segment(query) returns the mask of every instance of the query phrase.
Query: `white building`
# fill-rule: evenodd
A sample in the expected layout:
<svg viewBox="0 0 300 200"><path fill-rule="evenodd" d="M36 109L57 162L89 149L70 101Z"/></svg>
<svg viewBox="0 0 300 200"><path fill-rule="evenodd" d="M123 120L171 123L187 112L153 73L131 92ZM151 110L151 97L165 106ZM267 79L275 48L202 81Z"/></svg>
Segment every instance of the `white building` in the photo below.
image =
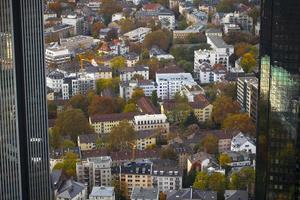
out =
<svg viewBox="0 0 300 200"><path fill-rule="evenodd" d="M93 187L92 191L89 196L89 200L115 200L115 194L114 187L101 186L99 187Z"/></svg>
<svg viewBox="0 0 300 200"><path fill-rule="evenodd" d="M236 135L236 136L232 138L231 143L231 151L247 151L245 152L256 154L256 148L255 141L251 138L248 136L247 136L241 132L240 133Z"/></svg>
<svg viewBox="0 0 300 200"><path fill-rule="evenodd" d="M120 19L125 19L125 17L123 13L121 12L117 13L114 13L112 16L112 21L111 19L112 22L122 20Z"/></svg>
<svg viewBox="0 0 300 200"><path fill-rule="evenodd" d="M72 96L79 94L85 95L90 90L95 90L96 88L96 83L94 78L89 76L86 74L79 74L76 79L73 79L71 83L72 83Z"/></svg>
<svg viewBox="0 0 300 200"><path fill-rule="evenodd" d="M235 12L233 13L229 13L225 14L225 15L222 19L222 24L236 24L241 26L243 30L247 31L251 31L253 27L253 19L246 14L244 13Z"/></svg>
<svg viewBox="0 0 300 200"><path fill-rule="evenodd" d="M175 16L173 12L168 10L164 10L159 13L158 18L162 25L162 28L165 28L170 30L174 30L175 28L176 21L175 20Z"/></svg>
<svg viewBox="0 0 300 200"><path fill-rule="evenodd" d="M144 92L145 96L149 96L149 98L152 94L152 92L156 90L155 82L148 80L140 80L138 81L134 80L130 80L132 81L120 83L119 89L120 93L120 97L121 97L127 100L130 99L133 93L136 88L142 88Z"/></svg>
<svg viewBox="0 0 300 200"><path fill-rule="evenodd" d="M147 130L154 130L158 129L162 130L163 133L168 133L169 131L169 123L167 122L167 118L165 114L153 114L149 115L147 114L145 115L138 115L134 116L133 123L133 125L136 131Z"/></svg>
<svg viewBox="0 0 300 200"><path fill-rule="evenodd" d="M212 83L217 82L221 82L225 77L227 71L225 67L221 65L218 64L214 66L212 66L208 63L204 62L200 65L195 67L194 69L194 73L197 80L202 84Z"/></svg>
<svg viewBox="0 0 300 200"><path fill-rule="evenodd" d="M227 34L230 32L239 31L241 30L239 25L235 24L224 24L224 28L222 29L224 29L224 33Z"/></svg>
<svg viewBox="0 0 300 200"><path fill-rule="evenodd" d="M156 73L157 93L158 97L162 99L173 99L176 93L181 91L183 85L197 85L192 76L190 73L180 72L164 71L166 72L158 72Z"/></svg>
<svg viewBox="0 0 300 200"><path fill-rule="evenodd" d="M138 66L132 67L128 67L120 70L120 81L131 81L135 74L140 75L145 79L143 80L149 80L149 67L147 66L140 65Z"/></svg>
<svg viewBox="0 0 300 200"><path fill-rule="evenodd" d="M91 0L93 1L90 0L87 5L87 7L91 9L93 11L99 11L101 7L101 2L96 0Z"/></svg>
<svg viewBox="0 0 300 200"><path fill-rule="evenodd" d="M146 35L150 33L151 33L151 28L144 27L140 27L136 29L126 33L123 35L125 39L127 39L132 42L140 42L140 43L144 41Z"/></svg>
<svg viewBox="0 0 300 200"><path fill-rule="evenodd" d="M54 92L59 92L62 88L62 86L64 82L64 74L56 70L55 70L51 72L46 76L46 83L47 87L51 88Z"/></svg>
<svg viewBox="0 0 300 200"><path fill-rule="evenodd" d="M103 156L105 157L99 157L89 158L85 161L81 161L76 163L76 169L77 181L82 183L86 185L88 189L88 191L91 191L94 186L110 186L112 181L111 170L112 161L111 157L107 156Z"/></svg>
<svg viewBox="0 0 300 200"><path fill-rule="evenodd" d="M214 66L216 64L222 64L227 68L229 68L229 56L227 53L219 52L215 51L217 50L209 50L203 49L205 50L198 49L200 50L194 51L194 69L199 67L203 62L208 63L212 66Z"/></svg>
<svg viewBox="0 0 300 200"><path fill-rule="evenodd" d="M83 28L84 26L84 17L77 16L76 14L72 15L69 15L62 17L62 23L65 24L71 25L75 27L74 33L75 35L79 35L84 34Z"/></svg>
<svg viewBox="0 0 300 200"><path fill-rule="evenodd" d="M211 45L212 49L216 50L217 54L218 53L228 54L229 56L234 53L234 46L226 44L222 37L213 35L207 35L207 43Z"/></svg>
<svg viewBox="0 0 300 200"><path fill-rule="evenodd" d="M59 65L70 61L71 59L71 54L67 48L63 46L60 46L56 44L55 45L47 47L45 53L45 60L47 64L54 64Z"/></svg>

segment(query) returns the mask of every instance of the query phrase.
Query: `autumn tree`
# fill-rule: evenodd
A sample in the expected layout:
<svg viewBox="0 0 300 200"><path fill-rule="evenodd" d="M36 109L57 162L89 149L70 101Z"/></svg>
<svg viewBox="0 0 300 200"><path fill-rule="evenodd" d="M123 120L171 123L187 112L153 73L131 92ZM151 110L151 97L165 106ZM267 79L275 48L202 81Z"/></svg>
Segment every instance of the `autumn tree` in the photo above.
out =
<svg viewBox="0 0 300 200"><path fill-rule="evenodd" d="M123 33L123 34L135 29L136 27L136 23L131 19L127 18L125 19L121 19L119 22L121 33Z"/></svg>
<svg viewBox="0 0 300 200"><path fill-rule="evenodd" d="M125 105L123 113L124 112L137 112L137 108L135 103L129 103Z"/></svg>
<svg viewBox="0 0 300 200"><path fill-rule="evenodd" d="M48 119L55 119L57 116L57 106L54 102L53 104L53 101L48 101Z"/></svg>
<svg viewBox="0 0 300 200"><path fill-rule="evenodd" d="M216 8L217 10L217 12L226 13L234 12L235 11L234 0L222 0L217 4Z"/></svg>
<svg viewBox="0 0 300 200"><path fill-rule="evenodd" d="M169 48L170 42L170 33L166 31L158 30L156 31L155 31L146 35L144 41L144 45L147 49L151 49L153 46L157 46L162 49L165 50L167 50Z"/></svg>
<svg viewBox="0 0 300 200"><path fill-rule="evenodd" d="M178 155L177 154L173 149L169 147L170 148L166 148L162 150L161 150L160 154L160 158L163 159L177 160L178 159Z"/></svg>
<svg viewBox="0 0 300 200"><path fill-rule="evenodd" d="M67 140L63 140L63 142L62 147L65 148L74 148L76 146L74 142L72 140L66 139Z"/></svg>
<svg viewBox="0 0 300 200"><path fill-rule="evenodd" d="M91 33L94 38L96 38L100 35L99 34L100 29L105 28L105 25L103 23L99 22L95 22L94 24L93 22L91 29Z"/></svg>
<svg viewBox="0 0 300 200"><path fill-rule="evenodd" d="M129 147L128 143L132 143L136 139L137 135L136 131L133 128L131 124L127 121L121 121L118 125L112 128L111 132L108 137L108 141L109 147L111 150L124 150L128 148Z"/></svg>
<svg viewBox="0 0 300 200"><path fill-rule="evenodd" d="M118 57L114 57L112 60L111 58L110 65L113 70L113 75L116 76L114 75L118 74L118 70L122 69L126 67L126 60L125 58L121 56L116 56Z"/></svg>
<svg viewBox="0 0 300 200"><path fill-rule="evenodd" d="M196 176L195 180L193 184L193 188L201 190L206 190L208 187L208 183L209 175L205 172L198 172L196 175Z"/></svg>
<svg viewBox="0 0 300 200"><path fill-rule="evenodd" d="M57 15L57 17L60 17L62 12L63 8L60 2L58 1L54 1L56 2L50 3L48 5L48 9L55 12Z"/></svg>
<svg viewBox="0 0 300 200"><path fill-rule="evenodd" d="M88 100L86 96L80 94L76 94L78 95L75 95L68 100L70 101L68 101L66 106L72 106L72 108L76 109L80 109L86 114L87 114L88 106Z"/></svg>
<svg viewBox="0 0 300 200"><path fill-rule="evenodd" d="M251 53L245 53L242 57L240 64L243 69L246 73L252 72L256 66L257 64L256 60L253 54Z"/></svg>
<svg viewBox="0 0 300 200"><path fill-rule="evenodd" d="M235 44L235 51L234 49L236 57L238 58L242 57L245 53L249 52L249 49L252 45L248 43L243 42Z"/></svg>
<svg viewBox="0 0 300 200"><path fill-rule="evenodd" d="M131 99L132 102L135 103L139 100L138 99L144 96L145 96L144 91L142 88L135 88L132 94Z"/></svg>
<svg viewBox="0 0 300 200"><path fill-rule="evenodd" d="M122 10L122 6L115 0L101 0L101 3L100 14L102 14L106 25L110 23L112 15L115 13L123 11Z"/></svg>
<svg viewBox="0 0 300 200"><path fill-rule="evenodd" d="M201 146L203 147L204 151L210 154L214 154L218 152L218 138L215 136L211 134L209 134L207 135L203 138L201 142Z"/></svg>
<svg viewBox="0 0 300 200"><path fill-rule="evenodd" d="M79 109L67 109L59 114L54 126L53 131L55 134L66 135L70 135L73 141L77 141L77 136L83 134L92 133L94 132L92 128L90 126L83 112Z"/></svg>
<svg viewBox="0 0 300 200"><path fill-rule="evenodd" d="M96 88L97 94L101 94L101 92L105 89L113 89L111 90L117 93L119 89L119 81L120 83L119 77L114 77L116 78L106 79L98 79L96 82Z"/></svg>
<svg viewBox="0 0 300 200"><path fill-rule="evenodd" d="M156 75L157 70L158 72L159 66L159 62L157 58L151 58L148 62L147 64L149 68L149 78L154 80Z"/></svg>
<svg viewBox="0 0 300 200"><path fill-rule="evenodd" d="M212 117L215 123L221 124L227 116L229 114L235 114L239 112L240 110L240 106L238 102L233 100L232 99L232 98L222 95L223 96L218 96L216 100L213 102L213 106Z"/></svg>
<svg viewBox="0 0 300 200"><path fill-rule="evenodd" d="M247 113L240 113L236 114L232 114L227 116L224 120L222 124L222 129L226 130L227 131L241 131L241 132L250 134L254 135L255 133L255 125L254 123Z"/></svg>
<svg viewBox="0 0 300 200"><path fill-rule="evenodd" d="M114 113L115 109L113 101L111 97L107 97L95 96L92 101L88 108L89 114L89 115L102 114L107 114Z"/></svg>
<svg viewBox="0 0 300 200"><path fill-rule="evenodd" d="M55 170L60 169L64 171L68 177L75 177L76 175L76 163L78 158L77 154L69 152L68 153L67 152L63 158L63 162L57 163L54 167L53 169Z"/></svg>
<svg viewBox="0 0 300 200"><path fill-rule="evenodd" d="M260 10L256 7L255 6L251 8L248 12L249 18L250 16L253 20L253 24L256 24L257 23L260 16Z"/></svg>
<svg viewBox="0 0 300 200"><path fill-rule="evenodd" d="M141 81L139 80L144 80L144 76L140 74L134 74L132 78L130 79L132 80L136 80Z"/></svg>
<svg viewBox="0 0 300 200"><path fill-rule="evenodd" d="M227 164L231 162L231 158L227 155L229 154L224 153L226 154L222 153L224 154L220 154L219 157L219 164L224 168Z"/></svg>
<svg viewBox="0 0 300 200"><path fill-rule="evenodd" d="M254 168L250 167L243 167L240 171L232 173L232 174L230 177L230 181L229 188L235 190L247 190L249 193L253 193L254 186L255 182L255 172Z"/></svg>

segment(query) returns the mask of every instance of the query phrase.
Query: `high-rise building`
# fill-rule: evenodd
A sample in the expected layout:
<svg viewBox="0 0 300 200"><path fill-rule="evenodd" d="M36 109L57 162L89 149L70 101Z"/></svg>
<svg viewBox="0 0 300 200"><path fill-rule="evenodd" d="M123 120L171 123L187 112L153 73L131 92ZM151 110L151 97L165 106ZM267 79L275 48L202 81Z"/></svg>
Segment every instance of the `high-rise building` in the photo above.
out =
<svg viewBox="0 0 300 200"><path fill-rule="evenodd" d="M262 0L260 60L261 59L260 69L259 98L258 135L256 175L256 199L282 199L295 200L300 199L300 163L299 159L300 153L300 11L300 0Z"/></svg>
<svg viewBox="0 0 300 200"><path fill-rule="evenodd" d="M43 1L35 0L1 0L0 3L0 200L50 200L50 194L49 167L48 150L47 121L46 93L44 63L43 14Z"/></svg>

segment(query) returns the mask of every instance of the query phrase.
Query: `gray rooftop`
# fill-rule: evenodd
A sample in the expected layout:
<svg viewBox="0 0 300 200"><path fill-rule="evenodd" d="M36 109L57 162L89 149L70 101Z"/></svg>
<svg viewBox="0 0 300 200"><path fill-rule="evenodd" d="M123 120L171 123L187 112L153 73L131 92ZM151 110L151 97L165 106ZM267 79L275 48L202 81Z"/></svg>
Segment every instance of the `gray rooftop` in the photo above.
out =
<svg viewBox="0 0 300 200"><path fill-rule="evenodd" d="M248 195L247 191L241 190L225 190L225 195L224 193L225 200L248 200Z"/></svg>
<svg viewBox="0 0 300 200"><path fill-rule="evenodd" d="M226 44L224 40L223 41L222 37L213 35L208 35L210 36L207 36L212 42L216 47L221 48L233 48L233 46L231 45Z"/></svg>
<svg viewBox="0 0 300 200"><path fill-rule="evenodd" d="M59 189L58 191L57 198L72 199L80 193L85 189L85 186L83 184L76 182L72 180L66 180Z"/></svg>
<svg viewBox="0 0 300 200"><path fill-rule="evenodd" d="M159 199L159 192L157 188L146 188L138 187L134 187L134 188L131 195L131 199L133 200L137 199L140 200L154 200Z"/></svg>
<svg viewBox="0 0 300 200"><path fill-rule="evenodd" d="M176 191L171 191L167 193L167 200L183 200L187 199L192 200L192 199L197 200L217 200L217 192L213 191L205 191L189 188L185 188L187 189L183 189Z"/></svg>
<svg viewBox="0 0 300 200"><path fill-rule="evenodd" d="M115 195L114 188L115 187L100 186L102 187L93 187L91 194L90 193L89 197L113 197Z"/></svg>

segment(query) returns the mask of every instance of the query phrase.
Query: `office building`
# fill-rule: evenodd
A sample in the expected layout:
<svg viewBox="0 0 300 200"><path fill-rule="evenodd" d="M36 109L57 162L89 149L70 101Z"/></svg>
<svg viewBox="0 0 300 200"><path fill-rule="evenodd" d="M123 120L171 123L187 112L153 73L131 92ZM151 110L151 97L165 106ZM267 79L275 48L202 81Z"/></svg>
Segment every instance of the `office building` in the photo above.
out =
<svg viewBox="0 0 300 200"><path fill-rule="evenodd" d="M300 15L299 11L300 5L300 1L296 0L290 0L286 1L280 0L267 0L262 2L261 32L260 61L260 81L259 86L260 100L258 109L259 113L257 154L256 174L256 186L256 199L287 199L300 200L300 89Z"/></svg>
<svg viewBox="0 0 300 200"><path fill-rule="evenodd" d="M50 200L49 158L48 149L46 87L44 59L43 14L43 5L42 1L30 0L1 0L0 3L0 142L0 199L19 200Z"/></svg>

